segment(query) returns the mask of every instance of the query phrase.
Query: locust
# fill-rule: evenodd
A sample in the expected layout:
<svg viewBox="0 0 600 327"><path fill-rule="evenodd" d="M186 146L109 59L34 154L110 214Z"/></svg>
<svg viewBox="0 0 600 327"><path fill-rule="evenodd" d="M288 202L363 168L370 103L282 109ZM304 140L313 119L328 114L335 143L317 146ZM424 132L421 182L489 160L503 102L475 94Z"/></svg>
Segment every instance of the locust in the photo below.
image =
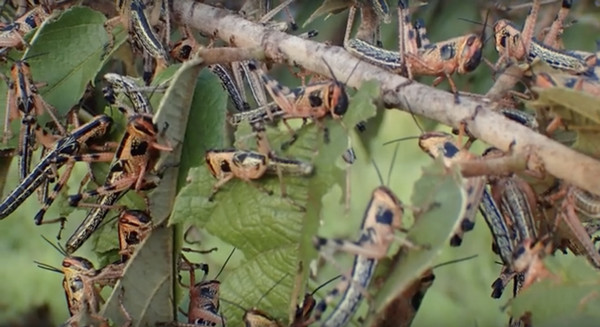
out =
<svg viewBox="0 0 600 327"><path fill-rule="evenodd" d="M486 198L482 202L485 212L484 217L490 218L489 226L497 242L499 252L504 265L501 277L492 284L493 290L492 297L499 298L506 284L511 277L515 277L516 294L519 290L520 281L524 279L523 273L517 274L510 270L513 259L512 255L525 240L538 240L540 236L550 232L549 228L542 224L541 214L538 210L538 201L536 193L528 183L516 174L495 176L488 176L488 182L490 183L492 200ZM495 148L489 148L481 155L485 158L503 157L505 153ZM494 205L498 206L501 216L497 218L497 213L490 207ZM491 205L483 202L492 201ZM511 255L506 254L509 250Z"/></svg>
<svg viewBox="0 0 600 327"><path fill-rule="evenodd" d="M287 128L291 135L291 140L282 144L282 148L287 148L297 140L297 133L287 122L288 119L311 119L317 122L326 116L330 115L335 119L339 119L346 113L349 103L348 97L343 84L336 79L329 81L316 83L291 90L268 76L261 70L259 70L256 62L251 62L248 66L251 71L256 71L277 106L267 105L267 106L235 114L229 119L230 124L237 125L244 121L248 121L251 124L281 119Z"/></svg>
<svg viewBox="0 0 600 327"><path fill-rule="evenodd" d="M250 106L245 92L244 79L248 82L248 85L256 102L259 107L263 106L267 104L267 97L263 86L256 72L251 71L248 67L250 60L231 62L230 68L223 64L215 64L208 66L211 70L221 81L222 86L228 93L234 105L235 109L239 112L250 110ZM278 6L270 10L270 3L259 1L256 3L248 0L240 10L240 14L245 18L263 25L270 29L285 32L291 27L293 31L298 28L289 13L288 6L294 1L290 0L286 0L281 2ZM186 26L181 29L182 39L174 44L170 53L175 60L182 62L187 60L203 48L196 40ZM271 19L285 8L290 19L290 24L283 22L272 22ZM298 36L304 38L309 38L317 35L317 31L309 31Z"/></svg>
<svg viewBox="0 0 600 327"><path fill-rule="evenodd" d="M207 280L208 271L209 269L207 264L195 264L190 262L185 256L181 255L179 270L190 270L190 285L184 287L189 288L189 304L187 313L188 323L170 323L170 325L182 327L203 326L226 326L226 319L219 313L220 303L220 286L221 282L218 279L235 251L235 247L230 253L217 275L211 280ZM204 275L201 281L196 282L195 269L203 270ZM202 253L208 253L213 251L209 250L207 251L196 251Z"/></svg>
<svg viewBox="0 0 600 327"><path fill-rule="evenodd" d="M208 150L205 155L205 160L213 176L217 178L217 182L213 185L211 194L208 199L213 200L218 190L225 184L234 178L240 179L252 185L269 194L273 192L265 189L261 186L251 181L262 178L265 174L278 175L287 175L308 176L312 174L314 170L314 166L309 163L292 159L287 159L257 152L232 149L225 149L223 150ZM282 196L286 196L285 189L282 189Z"/></svg>
<svg viewBox="0 0 600 327"><path fill-rule="evenodd" d="M19 156L20 154L19 168L20 180L23 180L29 172L31 168L32 153L35 146L34 130L37 119L36 117L41 115L46 112L50 115L61 135L65 135L66 131L62 124L59 120L55 109L45 102L39 93L36 85L33 80L29 64L24 60L18 60L13 63L10 71L11 77L7 82L8 86L3 141L5 144L12 136L10 129L10 124L14 119L21 118L21 127L19 147Z"/></svg>
<svg viewBox="0 0 600 327"><path fill-rule="evenodd" d="M573 186L565 184L555 193L546 197L545 201L554 204L559 200L555 215L554 230L558 229L557 233L567 233L566 237L567 245L575 255L586 255L591 264L599 269L600 265L600 255L596 249L592 240L582 223L582 219L593 219L595 215L595 206L596 196L576 188ZM566 226L566 231L562 226ZM580 213L581 217L576 213Z"/></svg>
<svg viewBox="0 0 600 327"><path fill-rule="evenodd" d="M151 88L149 87L140 87L134 79L130 77L113 73L108 73L104 75L104 79L109 83L109 86L103 88L103 93L106 100L111 104L122 106L122 104L118 103L115 93L123 93L130 99L133 106L132 110L137 113L148 114L152 114L153 112L152 106L149 99L141 92L146 90L151 91L155 91L159 86Z"/></svg>
<svg viewBox="0 0 600 327"><path fill-rule="evenodd" d="M161 151L172 151L171 147L157 143L159 130L152 120L152 115L135 113L128 113L126 130L116 151L104 184L96 189L69 196L69 203L74 206L88 206L92 208L86 217L67 242L66 249L68 253L72 253L80 247L98 227L115 204L130 188L137 192L154 187L155 183L146 181L147 174L153 169ZM80 203L81 201L94 196L98 196L96 203Z"/></svg>
<svg viewBox="0 0 600 327"><path fill-rule="evenodd" d="M312 321L320 321L329 303L337 296L341 294L341 298L328 317L321 322L321 326L334 327L345 326L349 321L356 311L370 283L378 261L386 256L391 243L395 240L394 231L401 228L403 213L403 205L391 190L384 186L379 186L372 192L371 199L364 213L360 236L357 241L333 240L317 237L313 238L313 243L322 255L329 256L324 250L334 251L339 250L350 253L355 255L352 271L349 276L342 275L342 280L334 290L330 291L326 297L316 305ZM413 247L415 246L406 239L404 243Z"/></svg>
<svg viewBox="0 0 600 327"><path fill-rule="evenodd" d="M277 320L266 312L262 310L258 309L260 302L278 285L289 275L285 274L265 292L261 296L256 302L252 308L245 308L237 303L230 301L226 299L221 299L227 303L236 306L244 312L242 319L246 327L283 327L283 325Z"/></svg>
<svg viewBox="0 0 600 327"><path fill-rule="evenodd" d="M48 150L42 159L26 177L0 204L0 219L7 217L23 203L30 195L46 181L53 176L57 176L56 171L63 165L67 166L42 207L35 217L36 224L41 224L45 211L52 203L57 194L64 186L76 161L108 161L113 154L109 152L100 153L80 154L81 150L88 146L88 142L96 139L104 135L109 131L112 121L110 117L103 115L99 115L87 123L72 131L62 138L58 140L54 146Z"/></svg>
<svg viewBox="0 0 600 327"><path fill-rule="evenodd" d="M154 30L146 11L146 6L142 0L115 0L117 10L120 14L116 17L109 20L104 24L111 36L110 30L119 23L125 26L129 33L131 42L136 50L141 53L144 58L144 80L148 86L154 74L163 69L168 65L169 55L158 35ZM164 1L160 1L160 11L166 13L168 7ZM165 22L166 26L164 35L169 35L168 20L171 18L167 18ZM107 46L107 50L113 46L114 41L112 38ZM153 72L154 65L150 59L156 60L156 71Z"/></svg>
<svg viewBox="0 0 600 327"><path fill-rule="evenodd" d="M8 24L0 24L0 48L2 48L1 52L5 52L10 48L21 49L29 44L23 39L26 34L40 26L50 15L47 5L41 4L24 13L12 23Z"/></svg>
<svg viewBox="0 0 600 327"><path fill-rule="evenodd" d="M419 137L419 147L433 158L442 158L445 165L449 167L459 161L472 160L477 158L465 149L461 149L455 144L451 135L443 132L426 132ZM450 246L460 246L464 232L472 230L474 227L476 213L483 194L485 190L486 177L482 176L465 178L464 187L467 194L467 199L464 217L460 225L460 229L456 230L450 241Z"/></svg>
<svg viewBox="0 0 600 327"><path fill-rule="evenodd" d="M85 321L91 319L98 322L104 326L108 326L107 320L103 317L99 315L100 306L103 302L100 292L101 288L107 285L114 285L117 279L122 276L122 267L110 265L98 270L96 270L91 262L83 257L71 256L66 253L62 247L57 246L45 239L49 243L62 254L64 258L60 269L44 263L35 262L40 268L51 271L64 274L63 283L63 289L64 289L70 317L64 325L71 326L76 326ZM121 303L121 310L129 322L131 322L131 318Z"/></svg>
<svg viewBox="0 0 600 327"><path fill-rule="evenodd" d="M294 314L294 318L287 327L303 327L308 326L311 322L312 317L311 316L314 309L317 303L313 295L323 287L341 277L340 274L318 286L313 292L305 294L302 305L298 306L297 307ZM241 308L244 310L244 315L243 320L247 327L282 327L286 326L266 312L258 309L254 308L249 310Z"/></svg>
<svg viewBox="0 0 600 327"><path fill-rule="evenodd" d="M447 78L458 104L458 91L451 75L455 73L466 74L476 69L481 61L483 44L485 39L485 27L480 35L470 34L431 44L426 36L424 25L418 25L418 32L410 23L410 13L408 7L408 1L399 1L399 24L400 48L399 52L382 49L357 38L350 38L350 32L354 20L356 8L351 8L344 38L344 48L349 52L359 58L398 74L407 74L409 79L419 75L437 76L432 85L436 86Z"/></svg>
<svg viewBox="0 0 600 327"><path fill-rule="evenodd" d="M465 261L477 257L477 255L473 255L468 257L452 260L434 265L425 271L413 282L407 286L401 294L388 304L379 317L373 321L373 323L367 326L375 327L390 327L394 326L401 327L409 327L414 319L429 288L433 285L435 278L434 269L447 265ZM406 254L406 249L400 249L393 260L401 260Z"/></svg>
<svg viewBox="0 0 600 327"><path fill-rule="evenodd" d="M568 51L562 51L555 48L557 36L562 27L563 22L573 1L567 0L562 1L562 7L557 18L553 23L545 37L541 43L534 38L534 29L541 2L541 0L534 0L529 14L521 31L508 20L499 20L495 23L494 28L495 47L500 56L495 66L496 70L506 61L510 59L518 61L525 61L532 62L537 57L552 67L572 73L593 76L595 75L593 68L596 64L597 59L595 55L590 54L584 56L579 53Z"/></svg>
<svg viewBox="0 0 600 327"><path fill-rule="evenodd" d="M122 211L119 215L118 220L117 227L119 239L119 254L121 254L121 262L125 262L132 256L136 246L149 236L153 228L152 221L150 215L144 211L127 209Z"/></svg>
<svg viewBox="0 0 600 327"><path fill-rule="evenodd" d="M489 192L483 192L482 199L479 209L490 230L494 241L491 249L500 256L503 264L503 268L500 277L493 282L491 286L493 290L491 296L493 298L500 298L504 289L515 274L509 269L513 259L513 254L516 249L515 244L516 236L513 229L511 229L508 223L503 216L499 206Z"/></svg>

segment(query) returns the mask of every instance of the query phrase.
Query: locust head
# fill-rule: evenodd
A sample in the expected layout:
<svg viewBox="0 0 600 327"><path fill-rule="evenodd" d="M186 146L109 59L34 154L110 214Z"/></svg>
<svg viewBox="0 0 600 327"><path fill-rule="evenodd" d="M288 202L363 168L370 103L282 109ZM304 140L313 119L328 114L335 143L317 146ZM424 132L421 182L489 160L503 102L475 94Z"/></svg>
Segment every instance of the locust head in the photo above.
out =
<svg viewBox="0 0 600 327"><path fill-rule="evenodd" d="M458 72L459 74L463 74L468 73L476 69L481 61L482 55L483 41L476 34L472 34L465 37L462 44L460 46L460 50Z"/></svg>

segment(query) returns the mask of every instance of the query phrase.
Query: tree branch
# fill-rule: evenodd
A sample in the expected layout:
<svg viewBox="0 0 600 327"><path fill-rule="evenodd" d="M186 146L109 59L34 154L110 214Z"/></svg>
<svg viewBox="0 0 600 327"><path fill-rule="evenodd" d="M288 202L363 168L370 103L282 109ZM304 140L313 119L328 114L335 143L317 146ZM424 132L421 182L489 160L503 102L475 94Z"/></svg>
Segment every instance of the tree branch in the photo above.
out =
<svg viewBox="0 0 600 327"><path fill-rule="evenodd" d="M361 62L347 82L349 86L357 88L365 81L372 79L381 82L382 98L387 108L409 108L414 113L425 116L450 126L457 127L462 122L466 122L468 130L474 136L504 151L508 151L511 144L513 153L525 155L533 150L542 161L547 172L557 177L593 193L600 195L600 185L594 177L600 176L600 162L575 151L502 116L493 111L493 102L460 96L461 104L455 104L453 94L415 82L359 60L338 46L330 46L265 28L261 25L246 20L232 12L198 3L192 0L179 0L173 2L173 12L178 22L200 31L206 35L212 35L238 47L254 48L259 46L264 49L266 57L277 62L285 62L291 65L299 65L306 69L324 75L329 74L324 61L328 63L336 77L344 82L355 66Z"/></svg>

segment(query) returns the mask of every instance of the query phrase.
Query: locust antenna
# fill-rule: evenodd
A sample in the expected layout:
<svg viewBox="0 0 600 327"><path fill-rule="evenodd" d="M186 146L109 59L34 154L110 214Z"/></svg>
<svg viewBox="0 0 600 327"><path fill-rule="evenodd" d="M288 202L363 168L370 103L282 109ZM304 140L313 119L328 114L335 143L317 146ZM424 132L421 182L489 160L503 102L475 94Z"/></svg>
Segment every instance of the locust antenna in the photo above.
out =
<svg viewBox="0 0 600 327"><path fill-rule="evenodd" d="M228 256L221 268L217 274L214 279L217 280L220 275L223 271L225 267L228 263L234 252L235 252L236 248L234 247Z"/></svg>
<svg viewBox="0 0 600 327"><path fill-rule="evenodd" d="M386 145L398 142L414 139L419 139L419 136L408 136L406 137L400 138L385 142L383 145Z"/></svg>
<svg viewBox="0 0 600 327"><path fill-rule="evenodd" d="M470 260L475 258L478 257L478 254L475 254L470 256L452 260L437 264L430 268L434 269L447 265L461 262Z"/></svg>
<svg viewBox="0 0 600 327"><path fill-rule="evenodd" d="M45 236L41 235L41 237L55 249L61 254L66 257L69 256L64 248L59 244L57 245L51 241L46 238Z"/></svg>
<svg viewBox="0 0 600 327"><path fill-rule="evenodd" d="M397 155L399 148L400 143L397 143L395 147L392 159L388 172L387 180L387 184L389 187L391 178L393 167L394 167L397 156Z"/></svg>
<svg viewBox="0 0 600 327"><path fill-rule="evenodd" d="M373 164L376 171L381 185L385 185L382 176L381 172L377 164L376 163L373 158L371 158L372 164Z"/></svg>
<svg viewBox="0 0 600 327"><path fill-rule="evenodd" d="M257 308L260 302L278 285L290 274L286 273L260 297L255 306L255 308Z"/></svg>
<svg viewBox="0 0 600 327"><path fill-rule="evenodd" d="M332 282L342 277L342 275L338 275L334 277L325 282L316 288L312 293L311 291L311 296L312 296L321 289Z"/></svg>
<svg viewBox="0 0 600 327"><path fill-rule="evenodd" d="M36 261L33 261L39 268L50 271L60 273L62 274L63 272L59 269L55 267L48 264Z"/></svg>

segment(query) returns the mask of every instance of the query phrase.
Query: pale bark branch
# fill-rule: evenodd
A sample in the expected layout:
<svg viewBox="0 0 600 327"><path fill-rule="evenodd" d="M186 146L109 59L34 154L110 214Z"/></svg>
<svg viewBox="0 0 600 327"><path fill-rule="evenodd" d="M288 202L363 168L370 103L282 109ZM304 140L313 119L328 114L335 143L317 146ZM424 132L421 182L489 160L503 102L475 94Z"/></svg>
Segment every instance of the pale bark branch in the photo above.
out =
<svg viewBox="0 0 600 327"><path fill-rule="evenodd" d="M409 80L362 61L347 82L349 86L357 88L365 81L373 79L381 82L382 98L387 108L409 108L413 113L425 116L450 126L457 127L462 121L466 121L470 133L483 141L507 152L510 144L514 142L513 153L530 153L532 149L542 161L547 172L557 177L591 192L600 195L600 183L596 180L600 175L600 162L573 150L502 116L493 111L493 103L461 95L460 104L454 104L454 94ZM330 46L269 29L244 19L235 13L188 0L174 1L173 8L176 20L207 35L215 36L238 47L263 47L267 59L299 66L323 75L330 75L324 62L327 61L338 80L345 81L359 60L338 46Z"/></svg>

